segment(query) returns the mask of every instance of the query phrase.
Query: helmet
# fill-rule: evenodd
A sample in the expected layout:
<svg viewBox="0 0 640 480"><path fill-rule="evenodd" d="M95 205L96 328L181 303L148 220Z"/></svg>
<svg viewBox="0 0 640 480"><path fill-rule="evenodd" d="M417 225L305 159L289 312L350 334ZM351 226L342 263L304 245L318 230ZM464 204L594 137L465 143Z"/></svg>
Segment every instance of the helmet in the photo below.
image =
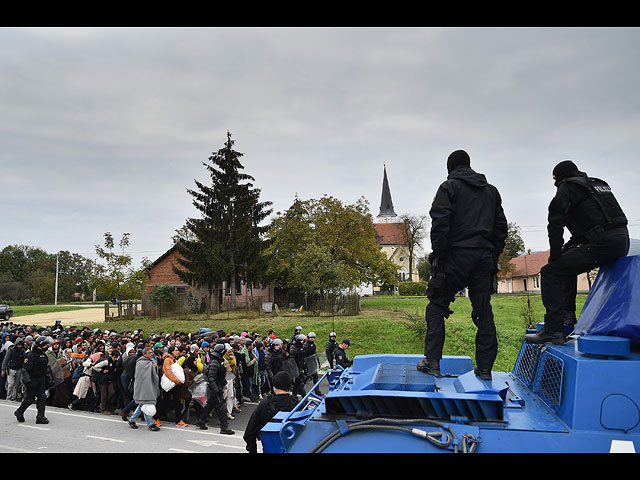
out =
<svg viewBox="0 0 640 480"><path fill-rule="evenodd" d="M283 343L282 339L276 338L271 342L274 345L282 345Z"/></svg>
<svg viewBox="0 0 640 480"><path fill-rule="evenodd" d="M303 334L299 334L296 338L297 341L303 341L307 339L307 337Z"/></svg>
<svg viewBox="0 0 640 480"><path fill-rule="evenodd" d="M221 354L225 353L226 349L225 345L223 343L220 343L216 344L213 350L213 352L217 354Z"/></svg>
<svg viewBox="0 0 640 480"><path fill-rule="evenodd" d="M330 332L329 336L331 337L335 337L337 336L336 332Z"/></svg>
<svg viewBox="0 0 640 480"><path fill-rule="evenodd" d="M316 336L317 335L313 332L309 332L308 337L311 338L315 338Z"/></svg>
<svg viewBox="0 0 640 480"><path fill-rule="evenodd" d="M46 347L48 347L49 343L46 337L42 336L40 336L35 340L34 345L39 348Z"/></svg>

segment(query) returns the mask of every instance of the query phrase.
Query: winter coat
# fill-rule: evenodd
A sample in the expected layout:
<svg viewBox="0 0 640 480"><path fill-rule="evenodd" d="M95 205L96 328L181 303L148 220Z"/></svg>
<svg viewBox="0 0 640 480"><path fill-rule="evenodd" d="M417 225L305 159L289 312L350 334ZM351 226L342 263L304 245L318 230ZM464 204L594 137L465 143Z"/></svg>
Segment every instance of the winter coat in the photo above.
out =
<svg viewBox="0 0 640 480"><path fill-rule="evenodd" d="M167 378L177 385L182 383L178 378L172 371L172 364L176 362L175 358L170 353L165 353L162 358L163 359L162 372Z"/></svg>
<svg viewBox="0 0 640 480"><path fill-rule="evenodd" d="M156 366L154 365L153 361L143 356L141 356L136 362L134 386L133 399L138 404L156 404L159 391L159 380Z"/></svg>
<svg viewBox="0 0 640 480"><path fill-rule="evenodd" d="M435 257L445 258L449 250L455 247L489 249L494 253L495 261L503 250L508 226L502 207L500 194L496 188L488 183L484 175L476 172L467 166L460 166L449 174L446 181L439 186L435 196L429 213L432 220L430 235L433 253Z"/></svg>
<svg viewBox="0 0 640 480"><path fill-rule="evenodd" d="M91 385L91 380L93 360L89 357L82 363L83 371L74 389L73 394L79 399L85 398Z"/></svg>

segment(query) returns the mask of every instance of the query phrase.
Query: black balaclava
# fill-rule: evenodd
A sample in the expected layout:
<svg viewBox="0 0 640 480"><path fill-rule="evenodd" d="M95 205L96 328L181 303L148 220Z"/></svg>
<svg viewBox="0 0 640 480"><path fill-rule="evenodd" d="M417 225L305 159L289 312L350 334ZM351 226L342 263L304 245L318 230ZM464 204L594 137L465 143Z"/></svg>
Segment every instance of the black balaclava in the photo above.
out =
<svg viewBox="0 0 640 480"><path fill-rule="evenodd" d="M447 160L447 169L449 174L456 168L463 165L470 166L470 158L466 151L462 150L456 150L450 154Z"/></svg>
<svg viewBox="0 0 640 480"><path fill-rule="evenodd" d="M557 164L554 168L552 173L555 177L555 186L558 186L562 180L571 176L578 171L578 167L570 160L566 160Z"/></svg>

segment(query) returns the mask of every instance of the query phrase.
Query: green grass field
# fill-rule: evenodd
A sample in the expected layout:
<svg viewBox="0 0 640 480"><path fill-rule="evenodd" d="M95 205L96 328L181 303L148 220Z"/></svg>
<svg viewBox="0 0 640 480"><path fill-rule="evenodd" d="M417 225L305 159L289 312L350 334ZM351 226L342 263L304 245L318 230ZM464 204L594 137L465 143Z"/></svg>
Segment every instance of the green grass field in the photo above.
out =
<svg viewBox="0 0 640 480"><path fill-rule="evenodd" d="M424 311L427 304L427 298L409 297L370 297L362 299L362 313L357 316L328 316L317 317L294 313L283 313L279 316L271 314L247 314L244 310L208 316L204 315L189 315L167 316L160 319L143 317L106 323L89 324L88 327L119 331L143 329L146 334L177 331L196 332L202 327L228 332L256 331L264 336L272 328L280 338L291 338L295 327L299 325L303 327L303 333L316 332L318 351L322 356L329 331L337 331L339 341L348 337L353 344L348 352L350 359L357 355L383 353L422 354L424 346ZM491 299L498 336L499 351L494 367L494 371L511 371L520 348L525 331L523 308L527 301L527 296L498 296ZM471 307L468 298L460 297L451 305L453 313L446 322L445 355L464 355L475 359L474 341L476 329L470 317ZM65 309L75 309L83 307L71 307L33 306L35 307L14 307L16 317ZM533 323L543 321L544 310L539 296L531 296L529 300L534 314ZM581 311L586 295L578 295L577 314Z"/></svg>

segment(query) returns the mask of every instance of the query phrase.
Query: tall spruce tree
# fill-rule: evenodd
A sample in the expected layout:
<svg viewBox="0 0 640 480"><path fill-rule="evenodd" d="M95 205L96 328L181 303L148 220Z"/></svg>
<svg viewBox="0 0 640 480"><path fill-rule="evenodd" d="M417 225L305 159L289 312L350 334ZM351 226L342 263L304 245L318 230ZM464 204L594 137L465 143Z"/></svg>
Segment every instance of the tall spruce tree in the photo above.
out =
<svg viewBox="0 0 640 480"><path fill-rule="evenodd" d="M208 290L211 301L206 311L218 312L221 287L225 281L230 291L230 308L236 308L236 282L241 278L248 287L263 282L266 268L262 253L265 246L264 233L268 227L261 226L261 222L271 213L270 202L259 202L260 190L253 187L254 177L241 172L244 168L239 159L244 154L234 150L230 132L227 132L227 140L224 147L211 155L208 163L203 162L211 177L211 186L195 181L197 189L186 189L193 198L193 204L201 214L200 218L188 218L185 227L190 234L182 236L176 244L179 255L178 263L182 268L174 267L174 271L186 282Z"/></svg>

